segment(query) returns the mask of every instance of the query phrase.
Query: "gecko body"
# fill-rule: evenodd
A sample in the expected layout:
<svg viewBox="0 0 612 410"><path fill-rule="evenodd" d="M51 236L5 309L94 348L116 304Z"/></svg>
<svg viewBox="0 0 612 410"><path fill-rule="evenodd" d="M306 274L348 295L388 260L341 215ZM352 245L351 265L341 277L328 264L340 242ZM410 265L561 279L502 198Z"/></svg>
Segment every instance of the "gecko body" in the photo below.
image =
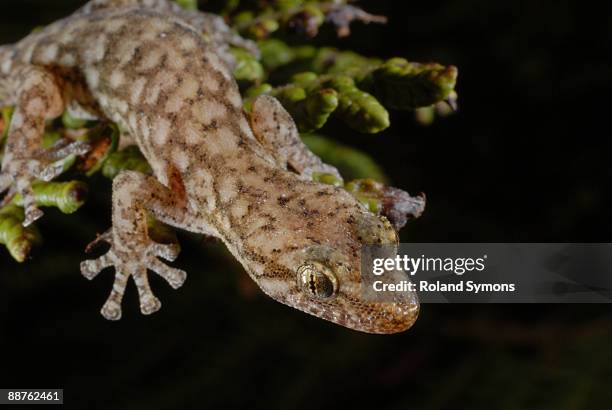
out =
<svg viewBox="0 0 612 410"><path fill-rule="evenodd" d="M66 143L42 151L40 144L45 122L69 108L85 117L112 121L120 125L126 139L138 145L153 169L153 176L124 170L113 181L112 228L100 238L110 244L110 250L100 258L83 262L80 270L90 280L106 267L115 267L115 280L111 294L101 310L105 318L115 320L121 318L121 303L128 279L132 276L138 290L141 310L145 315L157 311L161 305L150 289L147 271L157 272L176 289L185 282L186 273L163 263L159 258L173 261L179 252L177 246L156 244L147 235L147 213L175 227L220 238L264 292L281 303L356 330L374 333L395 333L411 327L419 311L415 294L401 294L391 303L364 302L360 287L360 254L363 244L396 244L398 235L388 221L365 210L356 199L343 189L311 181L313 172L337 173L336 169L324 163L302 144L294 121L275 98L263 96L254 101L250 118L243 110L242 98L230 70L229 44L255 50L251 43L236 36L215 17L197 12L187 12L166 0L94 0L70 17L56 22L14 45L0 47L0 106L15 105L0 177L0 191L23 194L27 225L43 215L33 202L31 183L36 179L51 180L61 172L52 165L60 157L87 152L87 145L78 142ZM211 34L207 39L201 35L208 30Z"/></svg>

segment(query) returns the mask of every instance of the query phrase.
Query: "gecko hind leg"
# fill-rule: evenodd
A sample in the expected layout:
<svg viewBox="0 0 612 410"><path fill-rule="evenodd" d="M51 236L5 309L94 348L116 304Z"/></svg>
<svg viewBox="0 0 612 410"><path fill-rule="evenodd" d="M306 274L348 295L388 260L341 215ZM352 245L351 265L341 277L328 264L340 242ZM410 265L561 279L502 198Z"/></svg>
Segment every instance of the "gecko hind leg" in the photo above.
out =
<svg viewBox="0 0 612 410"><path fill-rule="evenodd" d="M109 242L112 246L107 253L97 259L81 262L81 272L88 279L94 279L100 271L108 267L115 266L115 281L111 292L101 311L102 315L108 320L117 320L121 318L121 304L127 283L130 276L134 279L138 291L141 312L146 315L154 313L162 306L151 290L147 274L148 269L160 275L175 289L180 288L187 277L184 271L170 267L161 262L158 257L172 262L178 255L179 251L178 245L153 243L148 234L146 216L148 211L159 219L179 226L186 213L185 207L176 200L176 194L152 177L132 171L122 171L113 181L113 207L112 216L113 222L111 230L99 237L98 240Z"/></svg>
<svg viewBox="0 0 612 410"><path fill-rule="evenodd" d="M36 205L32 188L33 182L37 179L49 181L58 176L63 170L56 162L72 154L83 155L90 149L87 144L80 142L67 143L63 141L58 145L47 150L41 147L46 120L58 117L64 111L64 104L59 87L53 74L40 67L25 65L18 68L11 73L9 87L16 103L10 124L0 176L0 193L9 190L3 203L7 202L14 194L19 193L23 198L25 213L24 226L28 226L43 215Z"/></svg>
<svg viewBox="0 0 612 410"><path fill-rule="evenodd" d="M251 127L256 138L276 160L279 165L285 168L290 168L306 178L311 179L314 173L332 174L342 182L342 177L336 168L324 162L310 150L301 140L296 124L291 116L276 98L266 95L261 95L253 102L251 114Z"/></svg>

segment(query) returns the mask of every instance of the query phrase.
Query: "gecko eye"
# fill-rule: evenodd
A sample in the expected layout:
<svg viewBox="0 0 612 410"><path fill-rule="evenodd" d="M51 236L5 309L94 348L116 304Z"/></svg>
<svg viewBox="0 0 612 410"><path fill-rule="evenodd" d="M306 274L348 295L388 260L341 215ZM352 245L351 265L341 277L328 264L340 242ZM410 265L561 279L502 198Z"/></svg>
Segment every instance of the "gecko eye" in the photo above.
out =
<svg viewBox="0 0 612 410"><path fill-rule="evenodd" d="M316 262L309 262L298 268L297 273L298 286L310 295L318 298L325 299L331 297L336 293L338 286L337 279L330 269Z"/></svg>

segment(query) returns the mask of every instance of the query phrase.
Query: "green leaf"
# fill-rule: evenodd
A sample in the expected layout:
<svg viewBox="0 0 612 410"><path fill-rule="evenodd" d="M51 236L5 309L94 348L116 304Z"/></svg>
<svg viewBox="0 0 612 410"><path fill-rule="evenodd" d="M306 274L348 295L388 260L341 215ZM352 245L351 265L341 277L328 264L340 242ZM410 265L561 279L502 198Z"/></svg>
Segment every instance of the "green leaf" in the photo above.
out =
<svg viewBox="0 0 612 410"><path fill-rule="evenodd" d="M428 64L412 63L402 58L393 58L362 76L356 79L359 87L372 93L386 106L394 109L409 110L428 106L447 99L454 90L458 73L455 66L444 66L434 63Z"/></svg>
<svg viewBox="0 0 612 410"><path fill-rule="evenodd" d="M41 242L41 237L39 231L34 225L24 228L22 224L24 219L24 213L22 208L14 204L10 204L0 209L0 244L5 245L11 256L18 262L24 262L33 247Z"/></svg>
<svg viewBox="0 0 612 410"><path fill-rule="evenodd" d="M62 117L62 122L65 128L70 129L80 129L85 127L89 124L87 120L79 119L72 117L69 113L67 109L63 114Z"/></svg>
<svg viewBox="0 0 612 410"><path fill-rule="evenodd" d="M250 53L244 49L232 48L231 51L236 60L236 66L233 73L234 77L238 81L257 82L262 80L265 75L263 67L259 61Z"/></svg>
<svg viewBox="0 0 612 410"><path fill-rule="evenodd" d="M336 167L344 178L349 179L360 179L371 178L384 183L387 179L381 167L367 154L357 149L341 144L323 136L315 134L302 134L301 136L303 141L308 147L312 151L324 161Z"/></svg>
<svg viewBox="0 0 612 410"><path fill-rule="evenodd" d="M102 168L102 174L107 178L112 179L123 170L132 170L141 172L147 174L151 174L152 170L149 164L142 154L136 146L128 146L122 150L112 153L105 162Z"/></svg>
<svg viewBox="0 0 612 410"><path fill-rule="evenodd" d="M327 86L336 90L339 95L339 103L337 113L348 125L358 131L365 133L377 133L389 127L390 123L389 115L386 109L378 101L375 97L357 88L353 79L347 76L334 76L329 81L323 82L323 86Z"/></svg>
<svg viewBox="0 0 612 410"><path fill-rule="evenodd" d="M44 207L53 207L57 208L62 212L66 214L71 214L75 212L84 204L88 189L87 184L81 181L72 181L68 182L38 182L33 184L33 189L36 205ZM24 205L22 195L18 194L12 199L11 203L20 206Z"/></svg>
<svg viewBox="0 0 612 410"><path fill-rule="evenodd" d="M182 7L187 10L198 10L198 0L175 0L177 4L178 4Z"/></svg>
<svg viewBox="0 0 612 410"><path fill-rule="evenodd" d="M1 111L3 127L2 131L0 134L0 143L4 141L4 140L8 134L10 128L10 124L12 116L13 111L13 107L4 107Z"/></svg>

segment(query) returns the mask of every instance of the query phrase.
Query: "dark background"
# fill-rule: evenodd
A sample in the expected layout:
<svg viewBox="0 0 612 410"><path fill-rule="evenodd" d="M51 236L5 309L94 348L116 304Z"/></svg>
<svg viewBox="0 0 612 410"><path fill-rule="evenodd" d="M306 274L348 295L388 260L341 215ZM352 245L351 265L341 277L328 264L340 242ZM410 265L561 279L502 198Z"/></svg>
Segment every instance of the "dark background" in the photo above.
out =
<svg viewBox="0 0 612 410"><path fill-rule="evenodd" d="M152 285L165 307L152 317L139 316L134 286L128 288L122 322L108 323L98 313L112 284L112 273L105 272L91 284L77 272L85 245L110 224L109 182L100 179L94 182L89 203L74 217L48 211L40 226L47 243L22 266L11 261L4 250L0 250L0 387L13 388L64 388L67 406L75 409L275 408L349 408L354 407L436 409L458 408L587 409L608 407L612 401L612 314L608 305L424 305L416 326L401 335L379 336L357 333L306 315L272 301L253 290L245 273L217 246L187 234L180 235L184 250L177 262L190 273L186 285L176 292L152 275ZM427 213L404 229L402 240L421 242L610 242L610 217L609 108L612 86L610 7L587 1L522 1L454 0L432 2L362 1L366 9L392 17L387 27L356 27L353 37L333 44L368 54L458 65L460 112L429 127L417 126L410 113L392 112L392 128L376 136L358 135L335 123L327 131L328 135L369 152L385 169L397 187L428 194ZM17 40L34 27L65 15L82 2L74 1L4 1L0 6L0 44Z"/></svg>

